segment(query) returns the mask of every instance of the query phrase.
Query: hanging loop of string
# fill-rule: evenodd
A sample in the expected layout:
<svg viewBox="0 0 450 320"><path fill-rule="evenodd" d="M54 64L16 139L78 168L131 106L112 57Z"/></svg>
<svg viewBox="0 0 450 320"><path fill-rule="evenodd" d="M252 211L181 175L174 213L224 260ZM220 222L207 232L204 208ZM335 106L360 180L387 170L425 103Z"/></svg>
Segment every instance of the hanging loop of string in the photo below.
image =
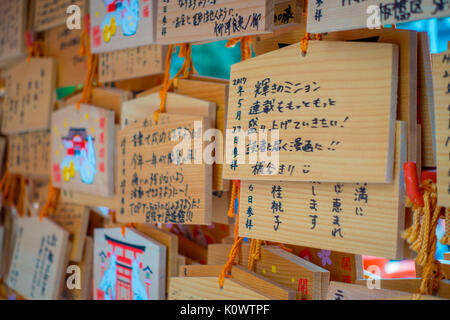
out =
<svg viewBox="0 0 450 320"><path fill-rule="evenodd" d="M240 37L229 39L226 45L227 48L231 48L235 46L236 44L240 42L241 44L241 60L244 61L251 58L252 56L252 43L251 36L243 36L245 37Z"/></svg>
<svg viewBox="0 0 450 320"><path fill-rule="evenodd" d="M309 42L309 40L314 40L312 39L318 40L322 40L322 35L320 34L316 34L314 38L312 36L307 30L308 9L308 0L306 0L305 5L305 12L304 16L305 22L305 33L300 43L301 50L304 55L305 53L306 55Z"/></svg>
<svg viewBox="0 0 450 320"><path fill-rule="evenodd" d="M416 259L416 263L422 267L421 284L417 292L413 295L413 299L420 299L422 295L427 295L432 294L433 290L436 290L440 280L447 278L439 262L435 259L437 238L436 235L436 230L441 214L441 209L437 204L437 188L435 183L431 180L426 180L419 186L420 192L423 196L423 204L413 200L408 196L406 201L406 205L412 208L413 214L413 225L407 229L402 233L402 237L410 244L410 249L418 253Z"/></svg>
<svg viewBox="0 0 450 320"><path fill-rule="evenodd" d="M172 90L176 81L180 78L185 79L189 77L195 71L192 58L192 45L188 43L178 45L179 49L179 57L184 58L183 66L180 69L172 79L170 79L171 60L172 56L173 46L169 45L166 58L165 65L165 70L163 83L163 87L160 91L160 106L159 110L155 111L154 116L154 122L157 123L159 119L159 114L165 112L166 101L167 97L167 93Z"/></svg>
<svg viewBox="0 0 450 320"><path fill-rule="evenodd" d="M135 225L132 223L127 223L126 225L122 225L121 228L121 232L123 237L125 237L126 233L126 228L128 228L135 229Z"/></svg>
<svg viewBox="0 0 450 320"><path fill-rule="evenodd" d="M220 287L223 288L224 283L225 279L230 277L231 268L235 263L236 256L239 254L239 262L241 259L241 246L244 238L238 236L239 226L239 219L240 185L240 181L234 179L232 182L232 198L231 196L229 215L231 217L230 211L234 213L235 219L234 238L234 242L228 256L228 259L221 272L219 276L218 282Z"/></svg>
<svg viewBox="0 0 450 320"><path fill-rule="evenodd" d="M28 55L27 62L28 60L29 62L32 57L42 57L43 55L43 42L34 38L34 36L33 32L27 30L26 35L26 43Z"/></svg>
<svg viewBox="0 0 450 320"><path fill-rule="evenodd" d="M92 96L92 91L94 82L98 84L98 54L92 54L90 48L90 38L89 34L90 30L90 26L89 15L85 15L85 26L82 32L80 40L80 44L79 55L82 57L88 57L88 71L85 80L81 99L76 103L77 111L80 107L80 104L85 103L90 103Z"/></svg>
<svg viewBox="0 0 450 320"><path fill-rule="evenodd" d="M55 211L57 203L59 198L60 190L54 187L50 178L49 187L49 191L48 196L46 202L42 208L40 212L39 219L40 223L42 221L44 217L50 216Z"/></svg>

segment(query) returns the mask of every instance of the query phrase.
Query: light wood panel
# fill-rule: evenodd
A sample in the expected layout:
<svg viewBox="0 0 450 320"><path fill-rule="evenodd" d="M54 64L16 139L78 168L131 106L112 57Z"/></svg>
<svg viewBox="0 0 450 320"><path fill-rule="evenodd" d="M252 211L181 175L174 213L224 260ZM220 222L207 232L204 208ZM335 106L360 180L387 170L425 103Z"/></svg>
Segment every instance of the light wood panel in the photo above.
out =
<svg viewBox="0 0 450 320"><path fill-rule="evenodd" d="M125 235L122 234L121 228L109 228L105 229L96 229L94 239L94 300L165 300L166 247L158 242L133 229L125 228Z"/></svg>
<svg viewBox="0 0 450 320"><path fill-rule="evenodd" d="M449 121L450 117L449 110L450 80L450 45L447 51L440 54L432 54L432 72L434 92L434 104L436 151L437 173L437 189L438 205L445 207L450 206L450 180L449 176L450 168L450 148L449 144L450 134Z"/></svg>
<svg viewBox="0 0 450 320"><path fill-rule="evenodd" d="M324 33L334 31L346 30L362 28L379 28L383 25L414 21L423 19L445 17L450 15L450 4L437 1L405 1L400 5L398 1L392 0L386 1L376 0L354 1L329 0L327 1L316 1L308 7L308 32L313 33Z"/></svg>
<svg viewBox="0 0 450 320"><path fill-rule="evenodd" d="M98 53L130 48L155 43L156 37L156 26L157 0L137 0L120 2L121 6L118 5L119 2L105 2L102 0L90 0L90 39L91 43L90 48L93 53Z"/></svg>
<svg viewBox="0 0 450 320"><path fill-rule="evenodd" d="M102 196L114 196L114 149L115 143L114 112L86 104L81 104L78 110L75 104L54 112L52 116L51 151L51 159L52 181L53 185L58 188Z"/></svg>
<svg viewBox="0 0 450 320"><path fill-rule="evenodd" d="M419 98L418 103L421 119L421 129L422 133L421 144L422 148L421 157L423 167L436 167L435 154L435 136L434 101L433 81L431 67L431 58L428 33L426 32L418 32L418 84Z"/></svg>
<svg viewBox="0 0 450 320"><path fill-rule="evenodd" d="M272 298L263 295L231 279L225 279L224 286L221 290L219 287L217 277L172 277L170 281L169 300L269 300Z"/></svg>
<svg viewBox="0 0 450 320"><path fill-rule="evenodd" d="M5 100L3 104L2 120L2 132L6 134L18 133L37 130L48 129L50 126L50 114L53 109L54 99L54 93L56 81L56 67L55 60L51 58L32 58L29 60L25 60L6 70L4 74L6 84L5 93Z"/></svg>
<svg viewBox="0 0 450 320"><path fill-rule="evenodd" d="M159 125L148 126L145 120L137 124L130 125L119 132L118 142L119 200L119 210L116 221L123 222L156 223L211 224L211 210L212 196L211 192L212 174L212 167L204 162L200 150L204 150L205 142L199 138L203 131L196 126L200 125L205 130L208 125L203 117L194 117L179 115L168 115L178 119L165 124L162 116ZM192 153L192 161L190 156L189 149ZM185 135L190 135L188 140Z"/></svg>
<svg viewBox="0 0 450 320"><path fill-rule="evenodd" d="M157 31L157 42L162 44L181 43L188 41L193 42L212 40L218 40L241 36L263 33L271 30L273 26L274 2L267 0L248 0L244 2L236 0L224 0L208 1L198 4L168 0L158 0Z"/></svg>
<svg viewBox="0 0 450 320"><path fill-rule="evenodd" d="M383 289L370 289L365 286L354 284L343 283L339 282L331 281L328 289L327 300L383 300L391 298L405 295L404 291L399 291Z"/></svg>
<svg viewBox="0 0 450 320"><path fill-rule="evenodd" d="M1 2L2 9L0 13L0 68L14 63L26 57L27 55L25 39L25 33L27 18L27 0L19 0L15 1L3 0Z"/></svg>
<svg viewBox="0 0 450 320"><path fill-rule="evenodd" d="M280 248L269 246L261 246L261 256L260 260L255 261L255 272L295 291L297 300L316 300L324 299L328 285L330 273L326 270L293 254L286 252ZM212 244L208 246L208 265L224 265L227 260L232 244ZM249 244L242 244L242 258L240 262L241 266L247 267Z"/></svg>
<svg viewBox="0 0 450 320"><path fill-rule="evenodd" d="M295 300L296 295L294 290L289 289L287 286L281 285L275 281L249 270L241 266L235 266L232 270L232 279L253 289L275 300ZM180 275L189 277L193 276L195 277L214 276L218 277L224 266L208 266L185 266L180 268Z"/></svg>
<svg viewBox="0 0 450 320"><path fill-rule="evenodd" d="M324 181L356 182L361 181L384 183L392 181L392 165L394 146L398 56L397 46L390 44L310 41L307 55L303 56L298 43L231 66L231 81L227 127L230 132L226 146L226 164L223 178L247 180ZM245 137L249 129L259 131L259 145L256 134L252 134L253 139ZM249 155L245 155L247 143L249 147ZM270 157L265 153L270 148ZM260 132L264 129L266 136Z"/></svg>
<svg viewBox="0 0 450 320"><path fill-rule="evenodd" d="M72 247L70 255L70 260L74 262L81 262L83 257L84 247L87 231L89 219L89 210L87 207L78 205L59 202L55 211L51 218L55 222L70 233L70 239L72 243Z"/></svg>
<svg viewBox="0 0 450 320"><path fill-rule="evenodd" d="M6 283L11 288L15 290L27 299L46 300L55 300L59 298L62 291L64 276L67 260L67 254L70 249L68 245L68 233L47 218L40 222L38 217L22 218L18 220L17 232L14 243L14 248L12 256L11 265Z"/></svg>

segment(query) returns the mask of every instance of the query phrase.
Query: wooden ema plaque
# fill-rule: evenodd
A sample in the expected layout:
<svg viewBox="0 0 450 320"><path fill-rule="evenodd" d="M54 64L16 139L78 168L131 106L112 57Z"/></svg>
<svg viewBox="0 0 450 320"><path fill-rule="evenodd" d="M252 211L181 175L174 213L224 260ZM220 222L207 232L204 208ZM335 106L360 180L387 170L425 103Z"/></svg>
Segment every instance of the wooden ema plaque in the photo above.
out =
<svg viewBox="0 0 450 320"><path fill-rule="evenodd" d="M44 34L45 54L54 58L57 64L57 88L62 87L75 86L84 83L88 69L87 58L79 55L80 43L82 32L82 30L69 30L65 24L62 26L56 27L46 31Z"/></svg>
<svg viewBox="0 0 450 320"><path fill-rule="evenodd" d="M13 1L7 0L1 0L0 2L2 9L0 12L0 67L4 67L26 57L27 55L25 39L24 33L25 34L27 10L27 0L17 0Z"/></svg>
<svg viewBox="0 0 450 320"><path fill-rule="evenodd" d="M397 89L398 49L396 45L373 43L310 41L307 54L303 56L298 43L231 66L229 109L227 120L226 163L224 170L224 179L307 181L334 181L353 182L362 181L383 183L392 181L392 163L393 159Z"/></svg>
<svg viewBox="0 0 450 320"><path fill-rule="evenodd" d="M418 107L421 119L421 147L422 167L436 167L436 163L435 128L434 103L433 81L432 76L432 67L428 32L418 32L418 86L419 94Z"/></svg>
<svg viewBox="0 0 450 320"><path fill-rule="evenodd" d="M99 56L99 82L109 82L147 76L157 74L164 73L165 67L165 59L167 52L167 48L163 46L154 44L114 51L102 53Z"/></svg>
<svg viewBox="0 0 450 320"><path fill-rule="evenodd" d="M184 1L168 0L158 0L157 31L157 42L163 44L184 43L187 39L191 42L195 42L212 40L213 41L236 37L269 32L273 26L274 2L269 0L249 0L245 1L231 0Z"/></svg>
<svg viewBox="0 0 450 320"><path fill-rule="evenodd" d="M432 55L432 69L434 92L434 107L436 135L436 149L437 171L437 181L438 203L439 206L447 207L450 206L450 144L449 146L450 136L449 122L450 116L450 65L450 48L444 53Z"/></svg>
<svg viewBox="0 0 450 320"><path fill-rule="evenodd" d="M15 243L8 277L6 282L9 287L28 299L43 300L57 300L62 292L65 268L68 261L67 256L69 234L50 220L45 217L41 223L38 217L31 218L22 218L18 219L15 239Z"/></svg>
<svg viewBox="0 0 450 320"><path fill-rule="evenodd" d="M37 176L43 176L48 177L50 174L50 156L51 152L50 143L50 130L41 130L25 133L15 134L8 136L8 169L10 173Z"/></svg>
<svg viewBox="0 0 450 320"><path fill-rule="evenodd" d="M205 144L203 138L203 131L207 126L207 122L202 117L178 115L170 115L171 121L164 120L165 114L160 114L159 125L150 125L146 120L140 121L121 130L118 138L119 210L117 214L117 222L158 223L196 224L204 224L209 225L211 221L212 188L212 166L203 161L203 152Z"/></svg>
<svg viewBox="0 0 450 320"><path fill-rule="evenodd" d="M58 188L103 196L114 196L114 143L115 139L114 128L114 112L86 104L81 104L78 110L74 104L54 112L52 116L51 150L51 169L53 185Z"/></svg>
<svg viewBox="0 0 450 320"><path fill-rule="evenodd" d="M295 291L255 272L251 271L244 267L240 266L234 266L232 270L232 280L266 296L274 300L295 300ZM180 277L210 277L214 276L218 277L223 268L223 265L185 265L180 267ZM218 282L213 286L218 287ZM226 283L223 288L225 290Z"/></svg>
<svg viewBox="0 0 450 320"><path fill-rule="evenodd" d="M296 255L274 246L261 246L261 258L255 262L255 272L260 275L296 291L295 292L297 300L319 300L325 298L330 278L330 272ZM208 265L224 265L227 260L232 244L210 244L208 247ZM247 268L249 244L243 244L242 249L242 258L239 264Z"/></svg>
<svg viewBox="0 0 450 320"><path fill-rule="evenodd" d="M25 60L6 70L4 75L6 83L5 94L5 100L3 104L3 111L2 132L6 134L11 134L46 129L50 128L50 115L53 108L56 77L56 70L55 61L51 58L31 58L29 61Z"/></svg>
<svg viewBox="0 0 450 320"><path fill-rule="evenodd" d="M51 218L51 219L70 233L72 245L70 256L70 261L77 262L81 262L83 255L83 251L88 227L89 217L89 210L87 207L74 204L69 204L60 202Z"/></svg>
<svg viewBox="0 0 450 320"><path fill-rule="evenodd" d="M153 240L139 232L135 230L127 228L123 236L121 228L109 228L105 229L95 229L94 242L94 300L165 300L166 268L166 248L158 242Z"/></svg>
<svg viewBox="0 0 450 320"><path fill-rule="evenodd" d="M117 1L90 0L90 18L91 26L90 30L91 48L92 53L99 53L135 47L155 43L156 37L156 22L157 0L139 0Z"/></svg>
<svg viewBox="0 0 450 320"><path fill-rule="evenodd" d="M403 251L403 241L399 234L404 228L405 215L402 166L405 160L405 123L398 122L397 127L394 169L394 181L389 184L351 183L318 183L241 181L241 212L239 222L239 236L324 249L391 258L401 258Z"/></svg>
<svg viewBox="0 0 450 320"><path fill-rule="evenodd" d="M428 0L424 1L408 0L399 1L397 0L367 0L363 1L353 0L328 0L326 1L311 1L311 4L308 8L307 28L309 33L322 33L345 30L364 28L376 28L384 25L401 23L425 19L434 18L446 17L450 15L450 3L446 1L434 1Z"/></svg>

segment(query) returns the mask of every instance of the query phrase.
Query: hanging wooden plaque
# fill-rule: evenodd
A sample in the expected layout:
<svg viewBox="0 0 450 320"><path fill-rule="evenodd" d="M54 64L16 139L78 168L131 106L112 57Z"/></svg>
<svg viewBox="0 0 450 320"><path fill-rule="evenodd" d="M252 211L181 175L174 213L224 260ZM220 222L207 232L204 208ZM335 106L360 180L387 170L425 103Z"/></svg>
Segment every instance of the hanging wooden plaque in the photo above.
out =
<svg viewBox="0 0 450 320"><path fill-rule="evenodd" d="M155 43L156 37L156 26L157 0L138 0L116 1L90 0L90 20L91 26L90 30L91 50L94 53L99 53L135 47Z"/></svg>
<svg viewBox="0 0 450 320"><path fill-rule="evenodd" d="M114 143L115 139L114 124L114 112L86 104L81 104L78 110L74 104L54 112L52 116L51 150L51 169L53 185L58 188L103 196L114 196Z"/></svg>
<svg viewBox="0 0 450 320"><path fill-rule="evenodd" d="M72 245L70 256L70 260L74 262L81 262L83 254L89 219L89 209L84 206L59 202L55 211L52 215L51 219L70 233Z"/></svg>
<svg viewBox="0 0 450 320"><path fill-rule="evenodd" d="M158 0L157 31L157 42L163 44L184 43L187 38L189 42L193 42L225 39L235 37L269 32L273 26L274 2L267 0L249 0L245 1L229 0L187 1L163 0Z"/></svg>
<svg viewBox="0 0 450 320"><path fill-rule="evenodd" d="M32 131L46 129L50 128L50 115L53 109L56 78L56 68L54 59L50 58L32 58L29 60L25 60L6 70L4 73L6 83L5 96L5 100L3 104L3 111L2 132L8 134Z"/></svg>
<svg viewBox="0 0 450 320"><path fill-rule="evenodd" d="M392 181L392 165L393 159L397 92L398 47L390 44L346 42L310 41L307 54L303 56L298 43L231 66L231 76L224 173L224 179L258 180L329 181L355 182L360 181L383 183Z"/></svg>
<svg viewBox="0 0 450 320"><path fill-rule="evenodd" d="M22 218L18 220L17 231L12 259L8 277L6 282L8 286L16 291L21 295L28 299L39 300L57 300L62 292L64 275L66 267L67 259L68 239L69 233L45 217L41 223L38 217L31 218Z"/></svg>
<svg viewBox="0 0 450 320"><path fill-rule="evenodd" d="M135 230L126 228L123 236L121 228L108 228L106 229L95 229L94 244L94 300L165 300L166 266L166 248L158 242L155 241Z"/></svg>
<svg viewBox="0 0 450 320"><path fill-rule="evenodd" d="M26 49L25 36L24 37L27 19L26 17L28 6L28 0L17 0L13 1L7 0L1 0L0 2L2 9L0 12L0 67L4 67L26 57L27 53Z"/></svg>
<svg viewBox="0 0 450 320"><path fill-rule="evenodd" d="M440 54L436 54L432 55L432 72L434 91L434 108L436 135L436 150L437 172L437 181L438 203L439 206L447 207L450 206L450 144L449 146L450 136L449 122L450 116L450 45L448 50Z"/></svg>
<svg viewBox="0 0 450 320"><path fill-rule="evenodd" d="M130 125L119 132L118 143L118 167L119 181L118 190L119 210L116 221L123 222L158 223L202 224L210 225L211 221L211 202L212 166L203 161L203 151L206 144L202 138L208 124L203 117L178 115L167 115L175 120L168 121L163 120L166 114L161 114L159 124L151 126L146 120Z"/></svg>
<svg viewBox="0 0 450 320"><path fill-rule="evenodd" d="M309 33L322 33L345 30L364 28L380 28L384 25L401 23L425 19L434 18L446 17L450 15L450 3L446 1L416 0L366 0L362 1L356 0L328 0L326 1L312 1L308 8L307 28Z"/></svg>

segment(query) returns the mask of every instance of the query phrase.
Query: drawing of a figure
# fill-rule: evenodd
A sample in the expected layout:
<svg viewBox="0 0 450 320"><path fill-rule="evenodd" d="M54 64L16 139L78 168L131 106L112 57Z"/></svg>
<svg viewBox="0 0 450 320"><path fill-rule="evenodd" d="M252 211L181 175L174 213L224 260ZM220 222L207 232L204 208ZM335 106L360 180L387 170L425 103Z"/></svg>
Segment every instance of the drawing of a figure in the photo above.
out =
<svg viewBox="0 0 450 320"><path fill-rule="evenodd" d="M139 11L139 0L103 0L105 6L108 12L102 22L101 27L103 31L103 39L106 43L110 41L111 37L115 35L117 31L117 26L122 26L122 31L124 36L131 36L136 34L138 26L138 21L140 20Z"/></svg>
<svg viewBox="0 0 450 320"><path fill-rule="evenodd" d="M115 254L111 255L110 264L109 268L105 272L101 281L99 285L99 289L105 292L105 300L115 300L116 294L115 296L116 282L116 273L117 265L116 267L117 259ZM109 289L111 290L111 294L109 293Z"/></svg>
<svg viewBox="0 0 450 320"><path fill-rule="evenodd" d="M139 277L140 268L139 263L135 258L132 263L132 290L134 298L134 300L148 300L148 298L146 290Z"/></svg>
<svg viewBox="0 0 450 320"><path fill-rule="evenodd" d="M94 140L91 136L87 134L85 128L70 128L68 136L61 138L67 154L61 163L62 173L64 181L68 182L75 176L75 172L79 172L80 174L81 181L86 184L93 184L97 170L96 169L96 159L94 145Z"/></svg>

